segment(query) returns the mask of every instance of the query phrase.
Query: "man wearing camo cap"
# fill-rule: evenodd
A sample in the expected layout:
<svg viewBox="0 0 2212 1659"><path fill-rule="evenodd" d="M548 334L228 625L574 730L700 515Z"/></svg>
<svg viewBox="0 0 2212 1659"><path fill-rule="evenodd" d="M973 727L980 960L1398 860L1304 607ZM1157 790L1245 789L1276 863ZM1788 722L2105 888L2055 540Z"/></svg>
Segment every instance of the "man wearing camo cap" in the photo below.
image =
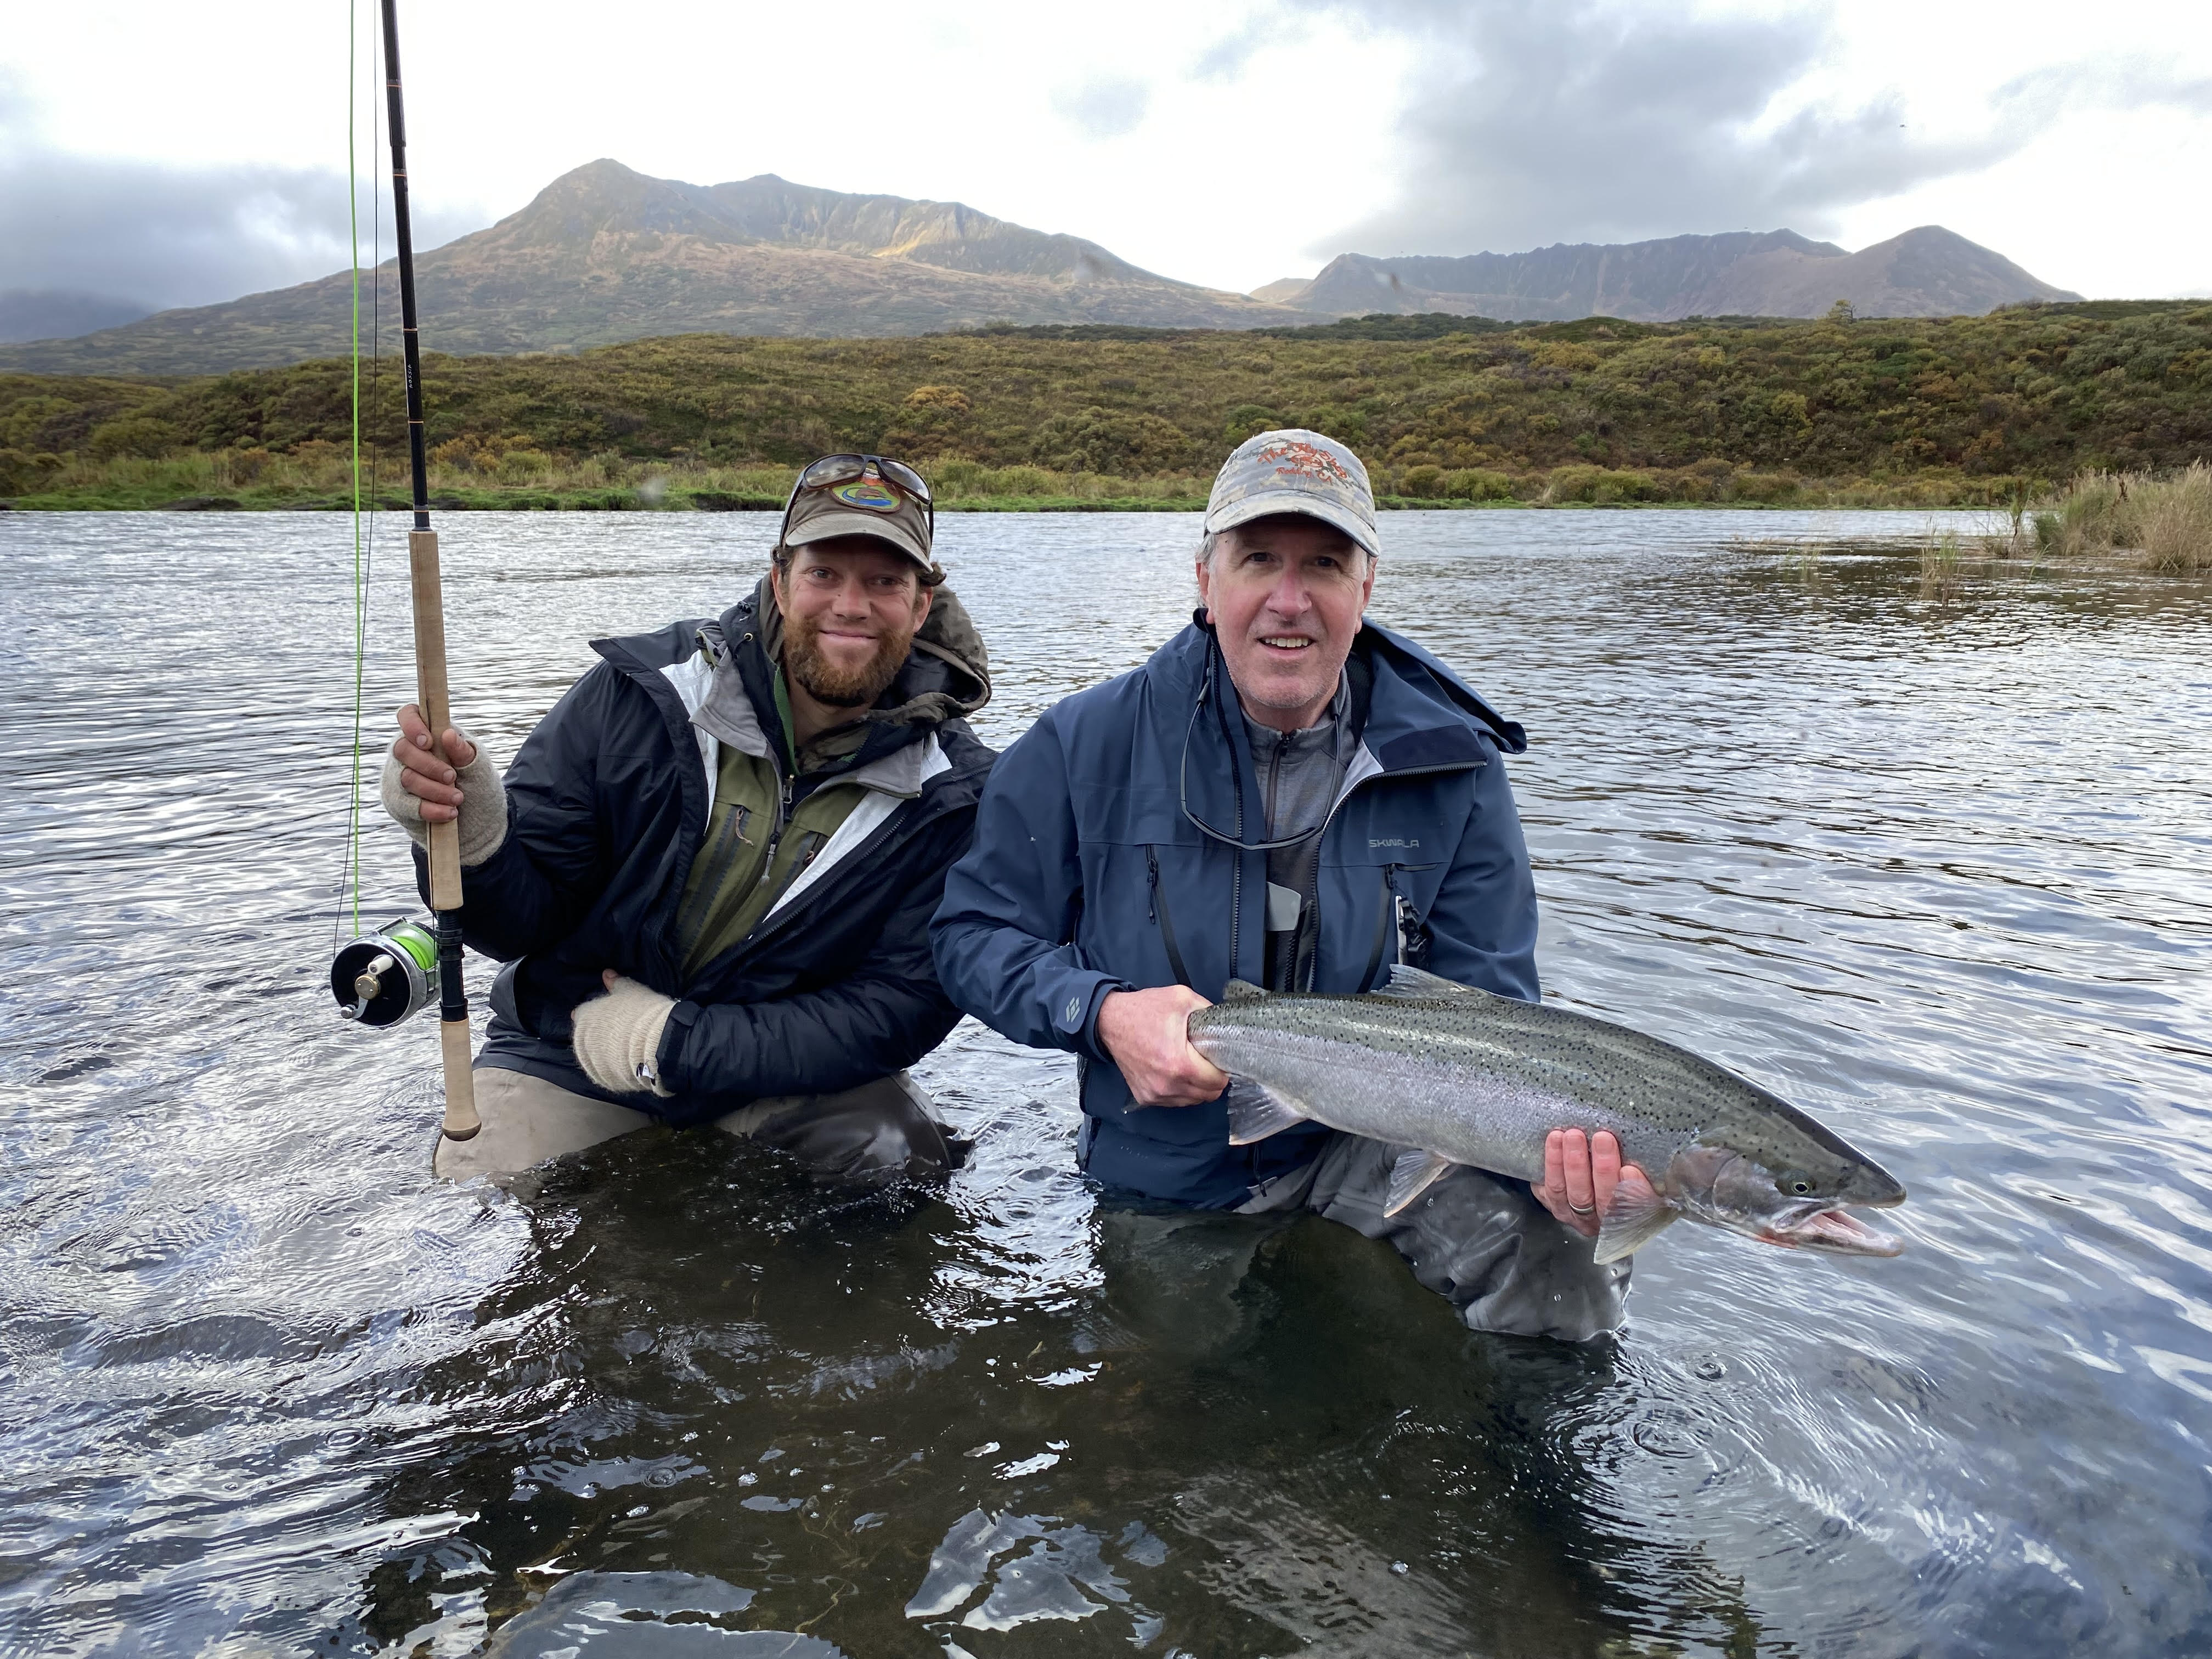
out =
<svg viewBox="0 0 2212 1659"><path fill-rule="evenodd" d="M957 1005L1011 1038L1082 1057L1080 1164L1134 1232L1160 1237L1162 1207L1286 1217L1310 1209L1395 1245L1423 1284L1449 1297L1471 1328L1584 1340L1620 1324L1629 1267L1592 1262L1597 1218L1626 1173L1612 1136L1553 1135L1547 1180L1535 1188L1459 1166L1395 1218L1382 1212L1397 1147L1307 1123L1243 1146L1231 1145L1222 1074L1188 1043L1186 1020L1237 977L1278 989L1352 994L1376 988L1400 962L1501 994L1535 1000L1537 903L1503 756L1524 750L1524 733L1413 641L1363 617L1376 579L1380 538L1366 470L1346 446L1311 430L1274 430L1241 444L1215 480L1197 553L1194 620L1136 670L1060 702L1003 756L981 796L973 848L952 870L932 931L940 978ZM1192 1249L1152 1252L1176 1263L1188 1297Z"/></svg>

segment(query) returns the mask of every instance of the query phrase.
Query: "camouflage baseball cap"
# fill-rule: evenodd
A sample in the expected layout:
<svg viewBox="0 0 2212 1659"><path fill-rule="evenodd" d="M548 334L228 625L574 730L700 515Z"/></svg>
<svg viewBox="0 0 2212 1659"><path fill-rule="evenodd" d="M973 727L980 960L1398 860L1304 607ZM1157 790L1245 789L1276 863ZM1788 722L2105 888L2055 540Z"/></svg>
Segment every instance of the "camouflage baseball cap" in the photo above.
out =
<svg viewBox="0 0 2212 1659"><path fill-rule="evenodd" d="M877 457L829 457L805 470L787 507L779 545L788 550L842 536L867 536L884 542L927 570L932 565L933 526L927 495L902 483L892 465L878 463ZM830 477L818 484L806 482L821 470L833 475L848 470L853 477ZM842 460L866 464L846 469L830 465Z"/></svg>
<svg viewBox="0 0 2212 1659"><path fill-rule="evenodd" d="M1380 555L1372 489L1363 464L1347 447L1328 436L1305 429L1264 431L1242 443L1220 469L1212 490L1203 525L1206 533L1218 532L1270 514L1295 514L1316 518L1342 532L1372 555Z"/></svg>

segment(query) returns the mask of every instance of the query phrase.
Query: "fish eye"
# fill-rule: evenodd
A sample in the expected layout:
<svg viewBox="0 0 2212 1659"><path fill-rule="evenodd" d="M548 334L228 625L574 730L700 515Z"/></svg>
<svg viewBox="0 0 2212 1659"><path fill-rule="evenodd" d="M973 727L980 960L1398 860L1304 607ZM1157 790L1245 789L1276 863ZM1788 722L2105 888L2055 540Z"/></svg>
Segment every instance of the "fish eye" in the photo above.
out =
<svg viewBox="0 0 2212 1659"><path fill-rule="evenodd" d="M1796 1176L1788 1180L1786 1183L1787 1189L1794 1194L1801 1196L1808 1195L1813 1192L1813 1185L1810 1181L1802 1176Z"/></svg>

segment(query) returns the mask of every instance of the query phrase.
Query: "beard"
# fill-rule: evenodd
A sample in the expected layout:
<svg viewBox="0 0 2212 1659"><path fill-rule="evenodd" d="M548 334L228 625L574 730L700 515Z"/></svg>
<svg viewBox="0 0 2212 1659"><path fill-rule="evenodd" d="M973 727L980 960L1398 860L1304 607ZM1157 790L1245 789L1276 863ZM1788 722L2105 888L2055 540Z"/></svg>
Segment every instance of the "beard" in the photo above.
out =
<svg viewBox="0 0 2212 1659"><path fill-rule="evenodd" d="M896 678L907 659L917 628L911 627L882 636L874 653L864 664L848 669L829 659L819 647L819 626L810 618L786 618L784 647L785 667L793 681L817 702L836 708L862 708L872 706Z"/></svg>

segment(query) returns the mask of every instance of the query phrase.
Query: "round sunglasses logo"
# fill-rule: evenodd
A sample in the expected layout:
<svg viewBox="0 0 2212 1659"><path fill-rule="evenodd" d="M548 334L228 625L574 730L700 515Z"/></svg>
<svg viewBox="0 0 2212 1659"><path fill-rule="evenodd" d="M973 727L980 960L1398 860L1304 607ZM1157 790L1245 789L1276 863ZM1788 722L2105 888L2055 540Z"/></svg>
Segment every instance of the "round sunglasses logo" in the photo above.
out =
<svg viewBox="0 0 2212 1659"><path fill-rule="evenodd" d="M895 512L901 504L899 497L883 483L876 480L865 478L836 485L830 492L832 496L847 505L881 513Z"/></svg>

